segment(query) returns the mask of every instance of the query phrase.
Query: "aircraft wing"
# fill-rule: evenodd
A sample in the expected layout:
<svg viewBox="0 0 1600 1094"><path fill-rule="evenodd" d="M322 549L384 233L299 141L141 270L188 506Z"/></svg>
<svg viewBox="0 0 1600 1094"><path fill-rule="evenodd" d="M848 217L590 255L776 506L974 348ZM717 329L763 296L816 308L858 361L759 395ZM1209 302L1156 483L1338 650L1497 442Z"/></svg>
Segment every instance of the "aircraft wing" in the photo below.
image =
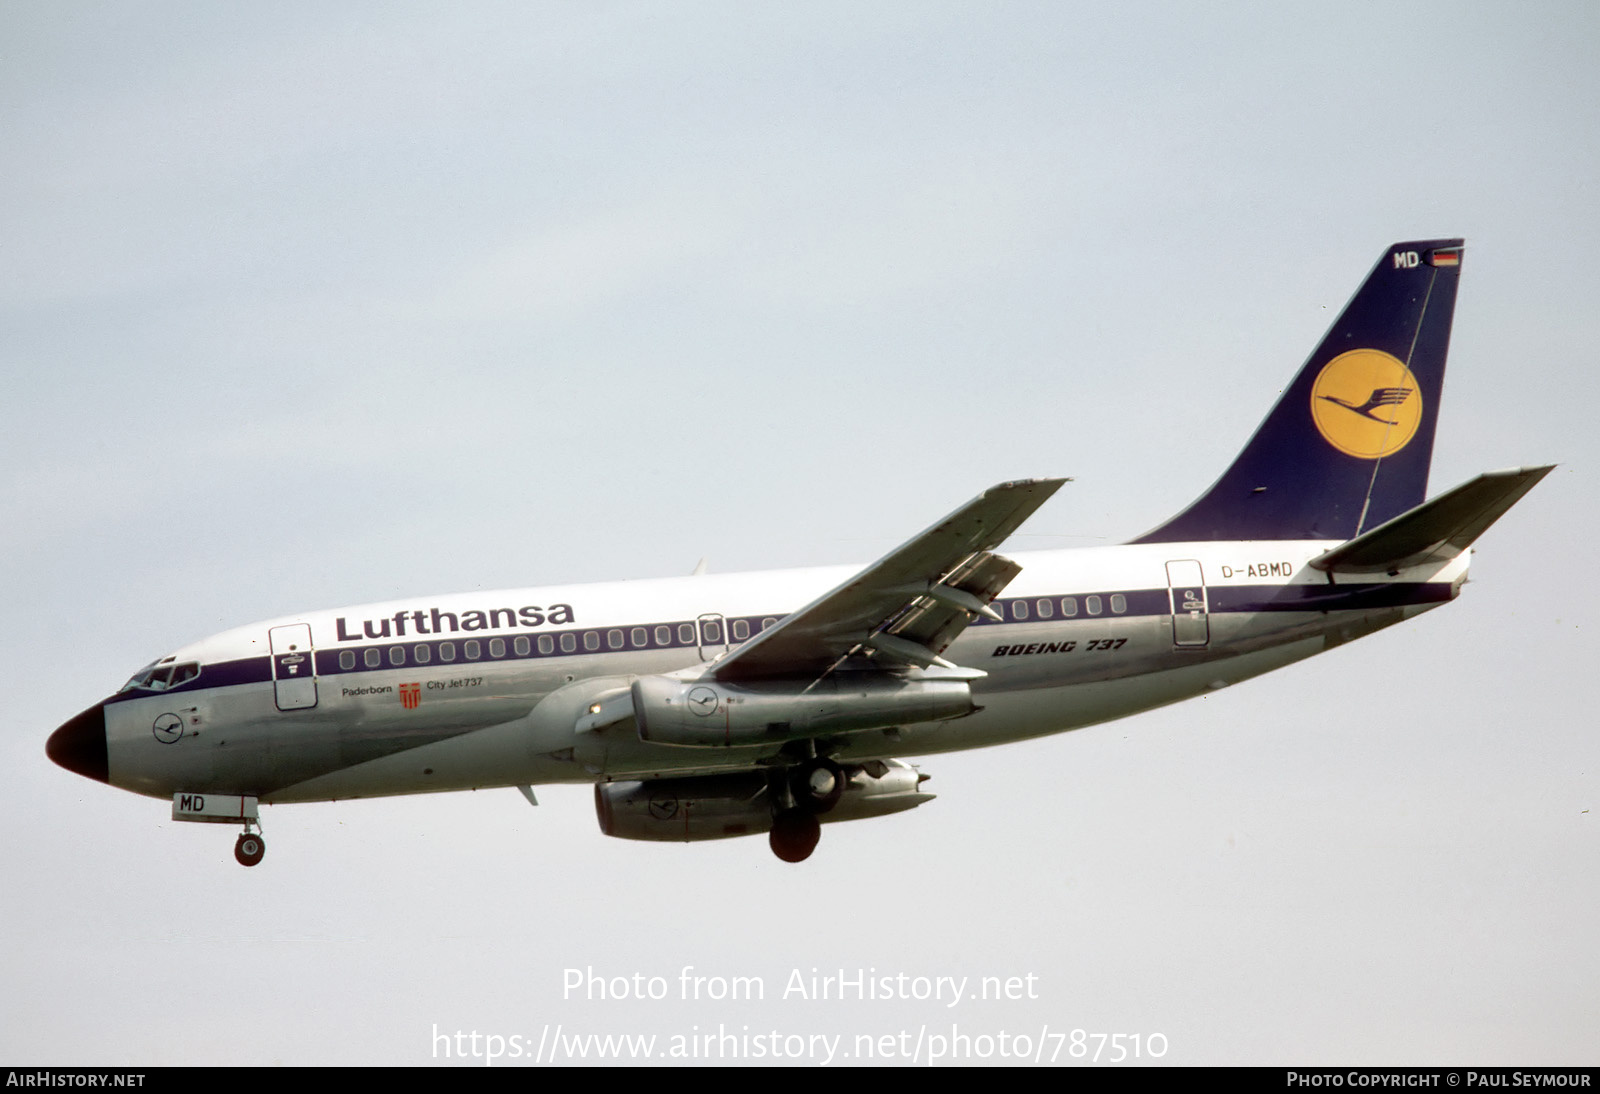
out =
<svg viewBox="0 0 1600 1094"><path fill-rule="evenodd" d="M1014 563L991 553L1068 479L1038 479L1003 483L991 488L828 593L765 630L713 665L707 676L724 681L777 677L819 676L854 650L870 651L893 662L927 665L941 660L938 656L971 619L970 613L994 615L988 604L1021 569Z"/></svg>

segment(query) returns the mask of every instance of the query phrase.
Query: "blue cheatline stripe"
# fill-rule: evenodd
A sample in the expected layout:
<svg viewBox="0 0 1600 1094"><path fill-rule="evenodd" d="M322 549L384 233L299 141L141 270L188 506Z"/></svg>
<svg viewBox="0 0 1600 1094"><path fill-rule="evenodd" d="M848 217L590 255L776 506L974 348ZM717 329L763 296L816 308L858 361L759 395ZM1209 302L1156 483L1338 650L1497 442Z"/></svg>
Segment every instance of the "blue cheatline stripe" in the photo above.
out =
<svg viewBox="0 0 1600 1094"><path fill-rule="evenodd" d="M378 671L459 669L495 663L672 649L697 649L700 643L694 620L594 628L493 633L478 637L378 643L316 650L316 673L319 678ZM1206 586L1210 613L1340 611L1438 603L1451 599L1450 585L1426 582L1311 585ZM1171 614L1167 588L1163 587L996 599L991 606L1004 617L1002 625L981 617L972 626L1042 626ZM272 681L271 657L260 656L204 665L199 675L163 694ZM725 618L729 642L736 645L784 617L779 612L762 615ZM137 690L112 696L107 703L150 696L153 691ZM468 643L477 643L477 657L467 657ZM377 665L367 665L368 650L377 653ZM340 659L353 654L354 664L346 669ZM526 639L526 653L517 652L518 639ZM426 649L426 662L416 659L419 649ZM571 638L572 650L563 649L563 638ZM668 629L663 642L657 628Z"/></svg>
<svg viewBox="0 0 1600 1094"><path fill-rule="evenodd" d="M1209 605L1212 612L1286 612L1357 610L1447 602L1453 596L1450 584L1435 582L1410 583L1369 583L1340 585L1238 586L1208 587Z"/></svg>

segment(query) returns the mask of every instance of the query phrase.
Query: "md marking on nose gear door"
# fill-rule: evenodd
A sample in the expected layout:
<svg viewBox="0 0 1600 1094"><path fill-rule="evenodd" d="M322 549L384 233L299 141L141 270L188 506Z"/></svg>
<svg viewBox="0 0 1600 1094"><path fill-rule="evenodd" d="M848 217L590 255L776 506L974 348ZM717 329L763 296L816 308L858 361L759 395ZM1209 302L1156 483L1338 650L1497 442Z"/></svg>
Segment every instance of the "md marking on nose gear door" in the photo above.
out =
<svg viewBox="0 0 1600 1094"><path fill-rule="evenodd" d="M270 628L269 635L272 656L276 706L281 712L315 707L318 701L310 626L306 623Z"/></svg>

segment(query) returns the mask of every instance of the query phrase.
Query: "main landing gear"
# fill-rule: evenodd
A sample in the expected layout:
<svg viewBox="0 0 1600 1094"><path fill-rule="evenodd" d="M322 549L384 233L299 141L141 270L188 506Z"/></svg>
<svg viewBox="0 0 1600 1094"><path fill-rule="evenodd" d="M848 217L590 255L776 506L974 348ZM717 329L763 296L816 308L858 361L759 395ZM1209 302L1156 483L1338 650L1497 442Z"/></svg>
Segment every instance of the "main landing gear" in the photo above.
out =
<svg viewBox="0 0 1600 1094"><path fill-rule="evenodd" d="M811 855L820 840L820 822L817 817L832 809L843 793L846 777L841 767L827 757L813 757L787 770L777 788L775 800L779 803L769 835L769 845L776 856L787 863L802 862Z"/></svg>
<svg viewBox="0 0 1600 1094"><path fill-rule="evenodd" d="M265 853L265 842L259 831L252 833L248 824L244 832L239 836L234 849L235 858L243 866L252 867L260 863Z"/></svg>

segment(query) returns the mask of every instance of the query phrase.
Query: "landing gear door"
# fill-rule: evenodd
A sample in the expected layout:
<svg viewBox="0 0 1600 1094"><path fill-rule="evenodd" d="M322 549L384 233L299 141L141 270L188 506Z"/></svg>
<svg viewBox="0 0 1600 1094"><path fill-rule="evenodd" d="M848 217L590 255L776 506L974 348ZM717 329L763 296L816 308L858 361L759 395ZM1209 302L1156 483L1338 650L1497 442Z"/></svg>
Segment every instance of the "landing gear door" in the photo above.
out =
<svg viewBox="0 0 1600 1094"><path fill-rule="evenodd" d="M1174 646L1182 648L1203 648L1209 644L1208 600L1201 564L1195 560L1179 560L1166 562Z"/></svg>
<svg viewBox="0 0 1600 1094"><path fill-rule="evenodd" d="M283 711L296 710L316 707L318 700L310 625L306 623L270 628L269 633L277 709Z"/></svg>

